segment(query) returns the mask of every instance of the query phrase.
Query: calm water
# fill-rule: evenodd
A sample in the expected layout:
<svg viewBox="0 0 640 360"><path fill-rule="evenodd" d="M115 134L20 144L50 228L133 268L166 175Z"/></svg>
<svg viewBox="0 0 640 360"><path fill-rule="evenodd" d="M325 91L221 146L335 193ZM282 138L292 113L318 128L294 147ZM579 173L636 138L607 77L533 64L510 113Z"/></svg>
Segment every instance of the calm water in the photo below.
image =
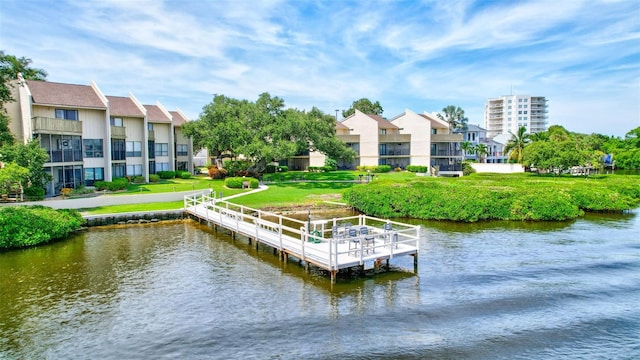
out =
<svg viewBox="0 0 640 360"><path fill-rule="evenodd" d="M609 359L640 358L640 215L592 216L570 223L511 223L457 224L424 222L418 274L414 274L411 256L393 263L395 271L362 279L341 277L332 288L327 278L317 273L306 274L296 261L281 264L268 248L254 249L243 239L232 240L227 234L213 232L192 222L185 223L93 229L70 240L36 248L0 254L0 358L15 359L178 359L377 359L468 358Z"/></svg>

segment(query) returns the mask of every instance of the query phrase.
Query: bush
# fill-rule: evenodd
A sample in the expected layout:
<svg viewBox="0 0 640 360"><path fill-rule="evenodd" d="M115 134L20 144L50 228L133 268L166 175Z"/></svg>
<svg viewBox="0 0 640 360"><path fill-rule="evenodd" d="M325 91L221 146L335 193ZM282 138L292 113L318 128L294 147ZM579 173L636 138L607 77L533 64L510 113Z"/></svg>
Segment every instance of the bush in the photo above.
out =
<svg viewBox="0 0 640 360"><path fill-rule="evenodd" d="M282 166L278 166L278 172L288 172L289 169L288 166L280 165Z"/></svg>
<svg viewBox="0 0 640 360"><path fill-rule="evenodd" d="M160 176L161 179L172 179L176 177L176 172L174 171L159 171L155 173Z"/></svg>
<svg viewBox="0 0 640 360"><path fill-rule="evenodd" d="M191 178L191 173L190 173L186 171L180 171L176 173L178 173L178 177L182 179L187 179Z"/></svg>
<svg viewBox="0 0 640 360"><path fill-rule="evenodd" d="M463 176L467 176L471 174L476 172L476 170L471 166L469 162L463 162L462 165Z"/></svg>
<svg viewBox="0 0 640 360"><path fill-rule="evenodd" d="M226 177L228 172L224 169L220 169L215 165L209 165L207 168L209 177L212 179L222 179Z"/></svg>
<svg viewBox="0 0 640 360"><path fill-rule="evenodd" d="M142 176L134 176L132 180L133 183L143 183L145 182L145 178Z"/></svg>
<svg viewBox="0 0 640 360"><path fill-rule="evenodd" d="M359 165L361 166L357 166L357 170L360 171L369 171L375 173L386 173L391 171L391 166L389 165L368 166Z"/></svg>
<svg viewBox="0 0 640 360"><path fill-rule="evenodd" d="M428 171L428 166L416 165L408 165L406 169L408 170L406 171L417 173L427 173Z"/></svg>
<svg viewBox="0 0 640 360"><path fill-rule="evenodd" d="M27 200L34 201L36 201L43 200L45 195L45 190L44 188L36 187L28 187L24 189L24 194Z"/></svg>
<svg viewBox="0 0 640 360"><path fill-rule="evenodd" d="M94 184L96 190L101 191L106 190L113 191L124 190L128 184L128 180L125 178L114 178L113 181L109 182L105 181L96 181Z"/></svg>
<svg viewBox="0 0 640 360"><path fill-rule="evenodd" d="M288 166L276 165L270 164L266 166L265 174L266 173L286 172L288 171Z"/></svg>
<svg viewBox="0 0 640 360"><path fill-rule="evenodd" d="M251 162L244 160L230 160L224 163L224 167L227 171L227 173L233 176L241 176L248 173L248 169L252 166Z"/></svg>
<svg viewBox="0 0 640 360"><path fill-rule="evenodd" d="M13 206L0 208L0 249L7 249L31 246L67 237L69 233L80 228L85 222L81 215L75 210L65 209L58 210L38 205L36 206Z"/></svg>
<svg viewBox="0 0 640 360"><path fill-rule="evenodd" d="M258 179L250 177L229 177L225 179L225 186L229 188L234 188L239 189L243 188L243 182L248 181L250 182L250 188L258 188L259 184L259 183Z"/></svg>
<svg viewBox="0 0 640 360"><path fill-rule="evenodd" d="M149 182L159 182L160 180L160 176L156 174L150 174L149 177Z"/></svg>

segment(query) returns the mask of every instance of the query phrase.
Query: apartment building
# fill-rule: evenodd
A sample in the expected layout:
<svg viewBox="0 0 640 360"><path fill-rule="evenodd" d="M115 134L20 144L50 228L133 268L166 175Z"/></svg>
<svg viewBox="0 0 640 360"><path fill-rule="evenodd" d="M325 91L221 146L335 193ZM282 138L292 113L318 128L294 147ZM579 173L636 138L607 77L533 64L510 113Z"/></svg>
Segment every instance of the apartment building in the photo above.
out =
<svg viewBox="0 0 640 360"><path fill-rule="evenodd" d="M180 145L188 145L186 150L181 146L180 166L189 171L193 170L192 162L188 157L193 153L191 142L180 134L180 125L188 120L179 110L173 114L160 105L143 105L131 94L127 97L105 96L95 83L82 85L19 79L14 91L14 97L17 101L7 105L6 109L11 119L10 129L19 140L26 142L35 138L49 155L49 160L44 165L45 171L53 178L45 188L46 196L57 196L62 188L74 188L93 185L95 181L103 180L110 181L115 177L132 176L143 176L147 182L150 175L162 170L175 170L178 164L174 151L178 146L174 139L179 138Z"/></svg>
<svg viewBox="0 0 640 360"><path fill-rule="evenodd" d="M354 169L360 165L366 166L389 165L393 168L405 168L409 165L438 166L441 175L461 175L462 154L459 148L459 144L462 140L462 134L449 134L449 128L447 123L430 114L417 114L408 110L392 119L387 120L377 115L363 113L356 109L355 113L340 122L336 122L336 136L357 153L352 161L338 160L338 169ZM325 158L322 154L313 152L307 155L303 154L288 160L286 164L296 164L298 170L302 170L307 166L323 166Z"/></svg>
<svg viewBox="0 0 640 360"><path fill-rule="evenodd" d="M541 96L519 95L506 95L489 99L485 105L484 118L484 123L488 137L492 138L497 135L502 134L517 133L519 127L522 126L526 127L528 133L533 133L546 131L548 119L548 108L546 98Z"/></svg>

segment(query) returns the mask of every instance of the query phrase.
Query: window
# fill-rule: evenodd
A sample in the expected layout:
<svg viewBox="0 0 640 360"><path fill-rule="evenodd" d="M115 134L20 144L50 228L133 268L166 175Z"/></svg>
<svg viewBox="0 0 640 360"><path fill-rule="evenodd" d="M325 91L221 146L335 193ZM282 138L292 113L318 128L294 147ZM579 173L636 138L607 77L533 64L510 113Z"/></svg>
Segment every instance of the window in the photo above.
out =
<svg viewBox="0 0 640 360"><path fill-rule="evenodd" d="M125 160L126 158L125 144L125 140L121 139L112 139L111 141L112 147L111 152L112 156L112 160Z"/></svg>
<svg viewBox="0 0 640 360"><path fill-rule="evenodd" d="M176 153L177 156L188 156L188 146L185 144L177 144L177 148Z"/></svg>
<svg viewBox="0 0 640 360"><path fill-rule="evenodd" d="M78 110L59 109L55 109L55 118L69 120L78 121Z"/></svg>
<svg viewBox="0 0 640 360"><path fill-rule="evenodd" d="M525 105L523 106L525 109L529 107L528 106L527 104L523 104Z"/></svg>
<svg viewBox="0 0 640 360"><path fill-rule="evenodd" d="M528 117L526 116L524 116L523 120L528 120Z"/></svg>
<svg viewBox="0 0 640 360"><path fill-rule="evenodd" d="M154 160L150 160L149 163L149 174L155 174L156 172L156 165Z"/></svg>
<svg viewBox="0 0 640 360"><path fill-rule="evenodd" d="M112 117L111 116L110 121L111 126L119 127L123 127L123 119L121 118L116 117Z"/></svg>
<svg viewBox="0 0 640 360"><path fill-rule="evenodd" d="M97 181L104 180L104 169L102 168L85 168L84 171L84 180L85 185L90 186L92 186L96 180Z"/></svg>
<svg viewBox="0 0 640 360"><path fill-rule="evenodd" d="M509 110L513 108L512 107L510 104L508 107Z"/></svg>
<svg viewBox="0 0 640 360"><path fill-rule="evenodd" d="M509 110L508 115L512 115L512 112L510 111Z"/></svg>
<svg viewBox="0 0 640 360"><path fill-rule="evenodd" d="M169 164L167 163L156 163L156 171L169 171Z"/></svg>
<svg viewBox="0 0 640 360"><path fill-rule="evenodd" d="M386 135L386 129L379 129L379 134L382 135Z"/></svg>
<svg viewBox="0 0 640 360"><path fill-rule="evenodd" d="M126 157L141 157L141 142L137 141L127 141L126 144Z"/></svg>
<svg viewBox="0 0 640 360"><path fill-rule="evenodd" d="M153 141L148 141L148 145L149 159L154 159L155 157L155 142ZM156 171L152 172L150 173L156 173L154 172Z"/></svg>
<svg viewBox="0 0 640 360"><path fill-rule="evenodd" d="M182 171L189 171L188 166L188 162L180 161L178 161L177 164L177 170Z"/></svg>
<svg viewBox="0 0 640 360"><path fill-rule="evenodd" d="M142 174L142 165L126 165L126 175L129 176L141 176Z"/></svg>
<svg viewBox="0 0 640 360"><path fill-rule="evenodd" d="M83 139L84 153L84 158L103 158L103 139Z"/></svg>
<svg viewBox="0 0 640 360"><path fill-rule="evenodd" d="M524 98L526 99L523 99L523 102L528 102L528 98Z"/></svg>
<svg viewBox="0 0 640 360"><path fill-rule="evenodd" d="M522 108L522 107L521 103L519 106L518 104L518 108Z"/></svg>
<svg viewBox="0 0 640 360"><path fill-rule="evenodd" d="M523 111L518 111L518 115L519 113L521 116L522 112Z"/></svg>
<svg viewBox="0 0 640 360"><path fill-rule="evenodd" d="M526 110L522 113L527 114L529 112Z"/></svg>
<svg viewBox="0 0 640 360"><path fill-rule="evenodd" d="M155 155L158 156L168 156L168 143L155 143Z"/></svg>
<svg viewBox="0 0 640 360"><path fill-rule="evenodd" d="M509 98L508 103L511 104L512 102L511 98L510 100Z"/></svg>
<svg viewBox="0 0 640 360"><path fill-rule="evenodd" d="M521 97L519 100L518 98L518 102L522 102L523 100Z"/></svg>
<svg viewBox="0 0 640 360"><path fill-rule="evenodd" d="M126 168L125 164L113 164L112 167L112 174L114 178L118 177L120 178L124 178L126 175Z"/></svg>
<svg viewBox="0 0 640 360"><path fill-rule="evenodd" d="M153 125L153 123L148 123L148 130L154 131L152 130L154 130Z"/></svg>
<svg viewBox="0 0 640 360"><path fill-rule="evenodd" d="M519 119L517 120L520 120L521 122L522 118L521 116L517 118Z"/></svg>
<svg viewBox="0 0 640 360"><path fill-rule="evenodd" d="M433 128L431 130L431 134L437 134L437 129Z"/></svg>

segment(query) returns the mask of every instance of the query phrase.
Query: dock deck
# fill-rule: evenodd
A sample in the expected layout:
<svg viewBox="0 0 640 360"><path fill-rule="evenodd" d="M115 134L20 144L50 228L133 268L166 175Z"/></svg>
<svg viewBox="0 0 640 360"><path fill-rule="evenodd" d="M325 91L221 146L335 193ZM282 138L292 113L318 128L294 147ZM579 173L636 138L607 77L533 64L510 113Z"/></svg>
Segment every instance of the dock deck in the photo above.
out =
<svg viewBox="0 0 640 360"><path fill-rule="evenodd" d="M330 272L333 283L338 270L361 266L365 269L373 268L375 264L399 256L414 255L414 267L417 263L417 257L419 249L420 227L399 222L362 215L347 217L304 221L277 214L239 205L213 197L209 194L184 196L184 209L187 213L212 225L225 228L231 231L272 247L285 257L291 256Z"/></svg>

